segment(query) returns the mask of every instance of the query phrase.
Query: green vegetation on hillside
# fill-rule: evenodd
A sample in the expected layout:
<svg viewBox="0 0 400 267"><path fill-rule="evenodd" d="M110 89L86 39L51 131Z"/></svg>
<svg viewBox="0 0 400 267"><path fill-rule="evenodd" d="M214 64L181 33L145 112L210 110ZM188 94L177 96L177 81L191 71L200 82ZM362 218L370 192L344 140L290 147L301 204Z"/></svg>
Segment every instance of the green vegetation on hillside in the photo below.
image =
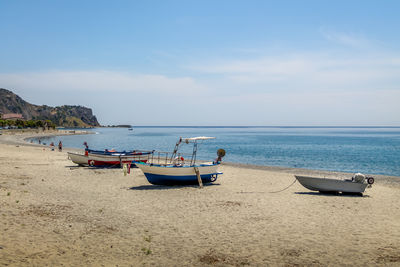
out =
<svg viewBox="0 0 400 267"><path fill-rule="evenodd" d="M48 128L53 128L53 130L56 126L54 123L49 120L43 120L45 121L39 120L26 120L28 121L20 120L4 120L0 119L0 127L15 127L20 129L21 128L39 128L43 127Z"/></svg>

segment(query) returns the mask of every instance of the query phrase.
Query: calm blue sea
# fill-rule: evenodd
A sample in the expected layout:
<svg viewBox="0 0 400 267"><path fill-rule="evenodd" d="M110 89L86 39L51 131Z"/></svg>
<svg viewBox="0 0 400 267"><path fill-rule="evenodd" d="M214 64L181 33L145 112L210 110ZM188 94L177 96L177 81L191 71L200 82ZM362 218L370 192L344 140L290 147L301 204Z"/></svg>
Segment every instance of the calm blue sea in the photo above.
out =
<svg viewBox="0 0 400 267"><path fill-rule="evenodd" d="M198 155L200 159L208 160L215 159L218 148L224 148L227 153L223 161L259 165L291 167L333 171L356 172L400 176L400 127L391 127L387 128L379 127L150 127L146 127L134 127L133 132L125 128L100 128L92 129L98 134L88 135L65 136L50 138L41 141L46 143L62 141L65 147L83 148L82 142L87 141L92 149L102 150L106 148L110 149L125 150L139 149L148 150L172 151L176 142L179 137L212 136L217 138L200 144ZM191 153L191 147L187 146L184 151Z"/></svg>

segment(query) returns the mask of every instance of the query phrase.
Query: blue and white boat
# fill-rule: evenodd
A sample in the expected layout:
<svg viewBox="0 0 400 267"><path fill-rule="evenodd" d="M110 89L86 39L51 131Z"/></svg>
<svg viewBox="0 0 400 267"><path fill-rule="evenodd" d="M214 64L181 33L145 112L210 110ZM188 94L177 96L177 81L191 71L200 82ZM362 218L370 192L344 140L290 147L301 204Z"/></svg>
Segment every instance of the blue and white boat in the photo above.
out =
<svg viewBox="0 0 400 267"><path fill-rule="evenodd" d="M218 150L218 158L212 162L196 163L197 147L199 141L214 139L214 137L203 137L183 138L179 139L172 154L164 152L154 152L157 158L151 157L147 163L137 161L136 166L142 170L149 183L157 185L180 185L199 184L201 187L203 183L210 183L216 181L221 172L218 172L218 167L225 152L223 149ZM193 143L193 152L190 159L186 161L181 153L178 153L179 146L184 143L188 144Z"/></svg>

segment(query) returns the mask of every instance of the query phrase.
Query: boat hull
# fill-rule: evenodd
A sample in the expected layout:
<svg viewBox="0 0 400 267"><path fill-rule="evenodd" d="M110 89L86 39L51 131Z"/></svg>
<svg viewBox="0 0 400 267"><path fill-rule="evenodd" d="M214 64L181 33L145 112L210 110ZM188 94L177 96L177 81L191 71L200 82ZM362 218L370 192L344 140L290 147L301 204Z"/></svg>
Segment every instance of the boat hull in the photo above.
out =
<svg viewBox="0 0 400 267"><path fill-rule="evenodd" d="M148 158L148 154L144 156L142 154L138 155L104 155L88 153L88 165L90 166L101 167L121 167L122 164L129 164L133 167L135 166L135 162L147 162Z"/></svg>
<svg viewBox="0 0 400 267"><path fill-rule="evenodd" d="M135 161L147 162L149 154L124 155L120 156L116 155L104 155L88 153L88 156L78 153L68 152L68 156L72 162L81 166L109 167L121 167L121 164L131 164L132 167L135 167Z"/></svg>
<svg viewBox="0 0 400 267"><path fill-rule="evenodd" d="M217 170L219 164L201 164L194 166L183 166L181 167L170 165L165 166L161 165L146 164L142 163L137 163L136 166L140 168L143 172L149 183L157 185L185 185L198 184L198 179L194 167L197 167L199 171L201 179L203 183L209 183L215 181L220 174Z"/></svg>
<svg viewBox="0 0 400 267"><path fill-rule="evenodd" d="M70 152L68 152L68 156L71 160L72 162L81 166L88 166L88 157L84 155L76 153Z"/></svg>
<svg viewBox="0 0 400 267"><path fill-rule="evenodd" d="M363 183L359 183L346 180L339 180L335 179L321 178L302 176L299 176L295 175L296 179L306 188L313 191L328 192L356 193L363 193L368 185L369 184Z"/></svg>

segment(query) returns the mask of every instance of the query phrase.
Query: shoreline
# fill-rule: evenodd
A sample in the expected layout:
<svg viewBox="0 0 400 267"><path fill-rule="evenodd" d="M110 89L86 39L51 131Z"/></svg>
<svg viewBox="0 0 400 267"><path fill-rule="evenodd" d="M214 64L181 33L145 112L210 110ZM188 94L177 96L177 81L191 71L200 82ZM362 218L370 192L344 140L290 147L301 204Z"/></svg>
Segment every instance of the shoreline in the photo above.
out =
<svg viewBox="0 0 400 267"><path fill-rule="evenodd" d="M336 178L338 177L343 178L348 178L355 174L353 173L339 171L319 170L312 169L277 166L247 164L232 162L226 162L222 161L223 165L247 169L273 171L294 174L321 176L328 178ZM0 135L0 143L14 145L28 146L49 147L47 145L31 143L26 140L33 138L72 135L96 134L92 131L76 130L61 130L56 130L38 132L36 131L26 132L22 132L5 135ZM372 176L378 180L387 183L400 186L400 176L396 176L376 174L370 174L366 173L366 175ZM63 147L63 150L70 152L82 152L85 150L72 147ZM8 136L8 138L2 138L2 136Z"/></svg>
<svg viewBox="0 0 400 267"><path fill-rule="evenodd" d="M48 130L26 129L18 130L12 129L14 130L2 130L0 137L0 144L20 145L23 146L33 146L48 147L46 145L31 143L26 140L33 138L43 138L57 136L75 135L96 134L92 131L76 130L58 130L60 129L52 130Z"/></svg>
<svg viewBox="0 0 400 267"><path fill-rule="evenodd" d="M26 146L33 146L46 148L50 146L41 144L31 143L26 140L33 138L73 135L96 134L92 131L76 130L57 130L44 131L38 132L37 130L12 132L11 134L0 135L0 144L4 144ZM231 162L222 162L223 165L246 169L272 171L286 173L294 175L306 175L329 178L349 178L355 173L342 172L338 171L318 170L301 168L297 168L277 166L256 165ZM373 174L366 174L374 177L377 181L393 186L400 186L400 176L396 176ZM82 152L85 150L71 147L64 147L63 150L69 152ZM12 131L16 130L8 130Z"/></svg>
<svg viewBox="0 0 400 267"><path fill-rule="evenodd" d="M349 178L355 174L353 173L336 171L320 170L309 169L301 168L283 167L279 166L272 166L256 165L236 163L226 162L221 163L228 166L241 168L246 169L258 170L262 170L274 172L279 172L291 174L295 175L307 175L319 177L330 178ZM373 176L377 181L399 186L400 188L400 176L394 176L374 174L364 174L366 175Z"/></svg>

